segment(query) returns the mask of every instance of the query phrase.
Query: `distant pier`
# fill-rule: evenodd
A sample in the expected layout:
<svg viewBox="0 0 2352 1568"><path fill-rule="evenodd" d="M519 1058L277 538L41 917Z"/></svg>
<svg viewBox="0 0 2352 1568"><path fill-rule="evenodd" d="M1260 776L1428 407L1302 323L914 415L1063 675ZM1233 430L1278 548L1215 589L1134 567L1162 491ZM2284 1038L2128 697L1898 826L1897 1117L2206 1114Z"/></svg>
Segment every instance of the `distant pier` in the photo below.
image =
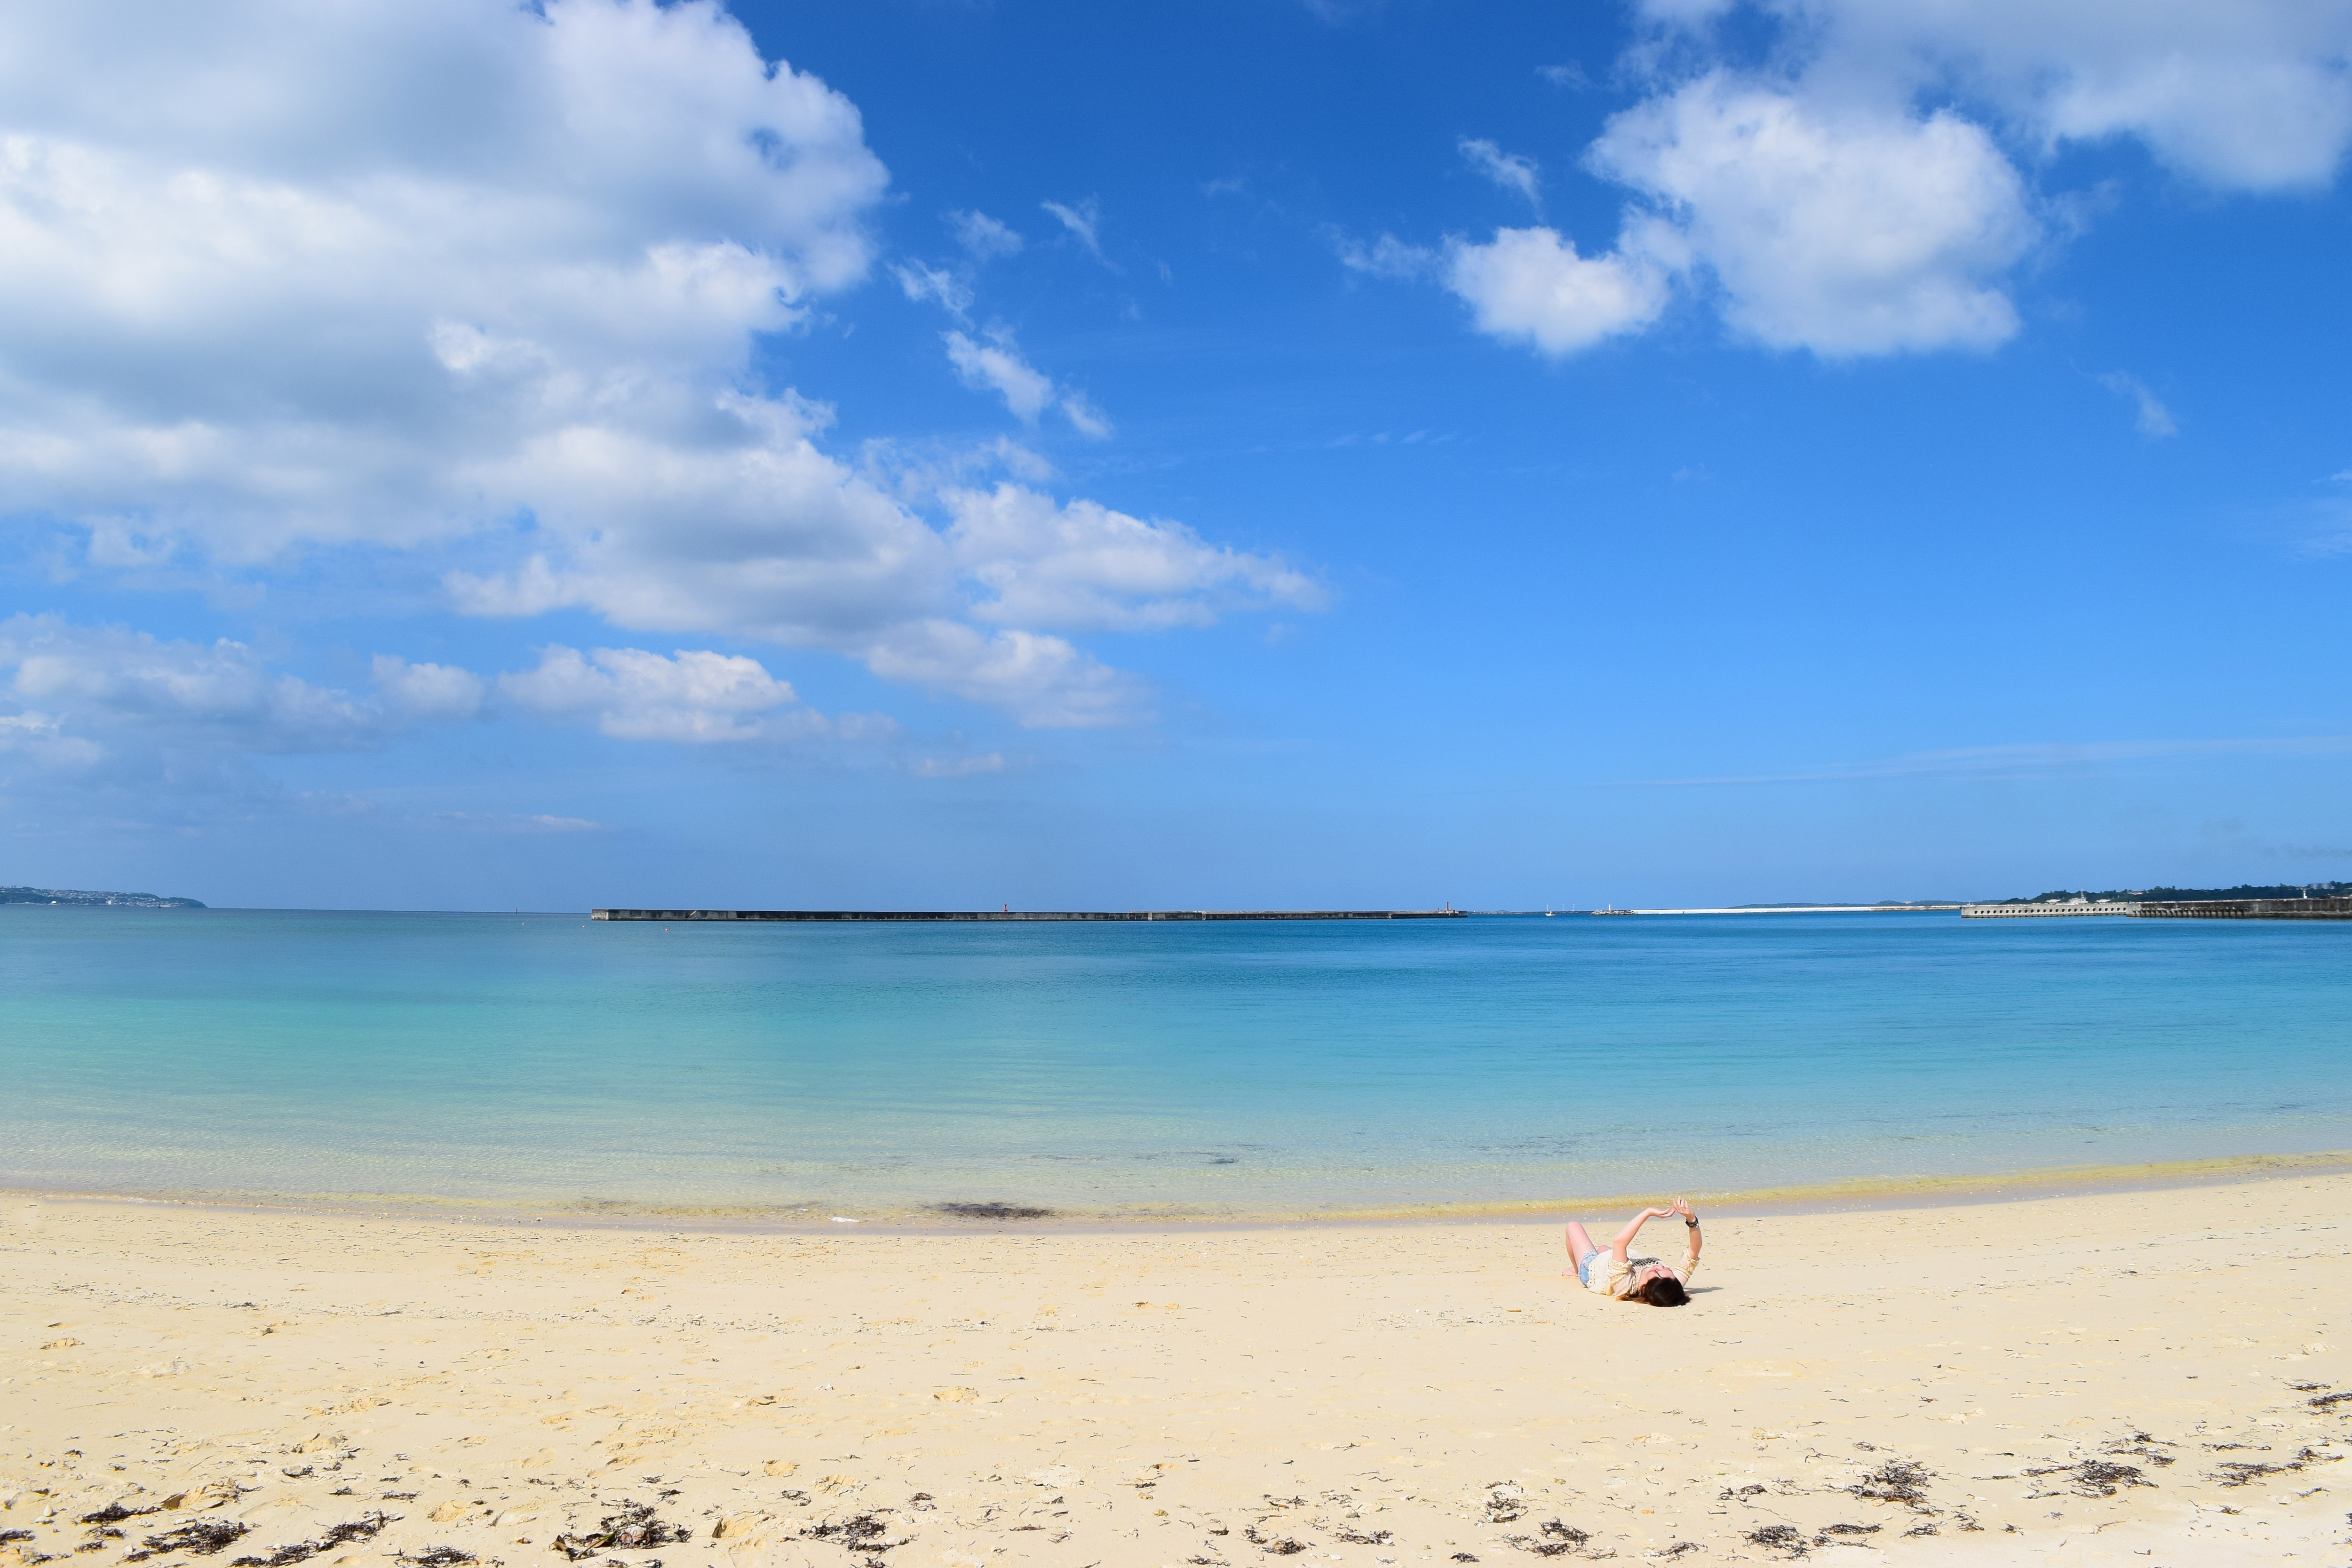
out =
<svg viewBox="0 0 2352 1568"><path fill-rule="evenodd" d="M1137 911L792 910L602 909L592 910L591 920L619 921L923 922L1291 921L1349 921L1464 919L1467 912L1450 909L1435 910L1140 910Z"/></svg>
<svg viewBox="0 0 2352 1568"><path fill-rule="evenodd" d="M2149 919L2352 921L2352 897L2208 900L2086 901L1973 904L1963 907L1962 915L1968 919L2113 916Z"/></svg>

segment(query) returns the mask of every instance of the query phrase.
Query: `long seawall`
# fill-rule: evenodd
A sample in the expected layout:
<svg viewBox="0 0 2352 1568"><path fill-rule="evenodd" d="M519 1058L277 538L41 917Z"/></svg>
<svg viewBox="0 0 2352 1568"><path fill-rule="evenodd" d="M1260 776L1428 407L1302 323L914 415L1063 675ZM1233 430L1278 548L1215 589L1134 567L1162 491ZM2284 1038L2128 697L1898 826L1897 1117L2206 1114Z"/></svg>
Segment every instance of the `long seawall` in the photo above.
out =
<svg viewBox="0 0 2352 1568"><path fill-rule="evenodd" d="M854 922L1281 921L1339 921L1465 919L1465 911L1448 909L1434 910L1150 910L1129 911L806 910L613 909L594 909L590 915L593 921L682 922L692 921Z"/></svg>

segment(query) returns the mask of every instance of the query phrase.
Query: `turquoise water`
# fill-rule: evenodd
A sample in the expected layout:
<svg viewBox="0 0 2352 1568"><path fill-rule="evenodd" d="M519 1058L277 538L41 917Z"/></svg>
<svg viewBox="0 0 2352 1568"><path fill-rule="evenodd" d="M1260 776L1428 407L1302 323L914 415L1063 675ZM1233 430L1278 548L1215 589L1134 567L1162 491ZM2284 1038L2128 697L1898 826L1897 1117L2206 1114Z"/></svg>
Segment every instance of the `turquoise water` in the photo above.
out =
<svg viewBox="0 0 2352 1568"><path fill-rule="evenodd" d="M529 1205L597 1203L866 1215L942 1202L1007 1201L1068 1210L1271 1213L1761 1186L2352 1148L2352 925L2082 920L1965 922L1951 914L1522 919L1413 922L772 926L590 924L581 917L40 909L0 907L1 1185L89 1191L441 1196Z"/></svg>

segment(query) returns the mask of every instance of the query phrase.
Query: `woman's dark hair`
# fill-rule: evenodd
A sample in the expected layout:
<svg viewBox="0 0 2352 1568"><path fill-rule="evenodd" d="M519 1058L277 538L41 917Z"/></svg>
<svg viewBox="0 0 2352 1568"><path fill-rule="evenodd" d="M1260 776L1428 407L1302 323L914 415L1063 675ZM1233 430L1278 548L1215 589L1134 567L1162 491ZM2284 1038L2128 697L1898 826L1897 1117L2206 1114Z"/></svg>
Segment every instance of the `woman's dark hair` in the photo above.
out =
<svg viewBox="0 0 2352 1568"><path fill-rule="evenodd" d="M1662 1274L1647 1279L1636 1292L1640 1299L1652 1306L1675 1307L1685 1304L1688 1299L1682 1283L1670 1275Z"/></svg>

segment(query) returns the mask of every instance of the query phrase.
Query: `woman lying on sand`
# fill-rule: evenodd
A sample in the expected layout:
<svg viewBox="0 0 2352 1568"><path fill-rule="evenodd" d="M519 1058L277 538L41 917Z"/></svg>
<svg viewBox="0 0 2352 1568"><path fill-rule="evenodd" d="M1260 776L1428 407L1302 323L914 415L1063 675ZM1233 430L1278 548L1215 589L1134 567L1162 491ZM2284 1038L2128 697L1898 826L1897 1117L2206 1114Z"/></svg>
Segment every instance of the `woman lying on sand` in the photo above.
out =
<svg viewBox="0 0 2352 1568"><path fill-rule="evenodd" d="M1631 1218L1610 1245L1605 1261L1601 1251L1580 1222L1569 1222L1566 1233L1567 1248L1579 1280L1592 1291L1619 1300L1638 1299L1654 1306L1680 1306L1688 1300L1685 1288L1698 1264L1703 1237L1696 1215L1686 1199L1677 1197L1669 1208L1646 1208ZM1680 1215L1687 1227L1687 1252L1680 1268L1670 1268L1654 1258L1629 1258L1629 1247L1648 1219Z"/></svg>

